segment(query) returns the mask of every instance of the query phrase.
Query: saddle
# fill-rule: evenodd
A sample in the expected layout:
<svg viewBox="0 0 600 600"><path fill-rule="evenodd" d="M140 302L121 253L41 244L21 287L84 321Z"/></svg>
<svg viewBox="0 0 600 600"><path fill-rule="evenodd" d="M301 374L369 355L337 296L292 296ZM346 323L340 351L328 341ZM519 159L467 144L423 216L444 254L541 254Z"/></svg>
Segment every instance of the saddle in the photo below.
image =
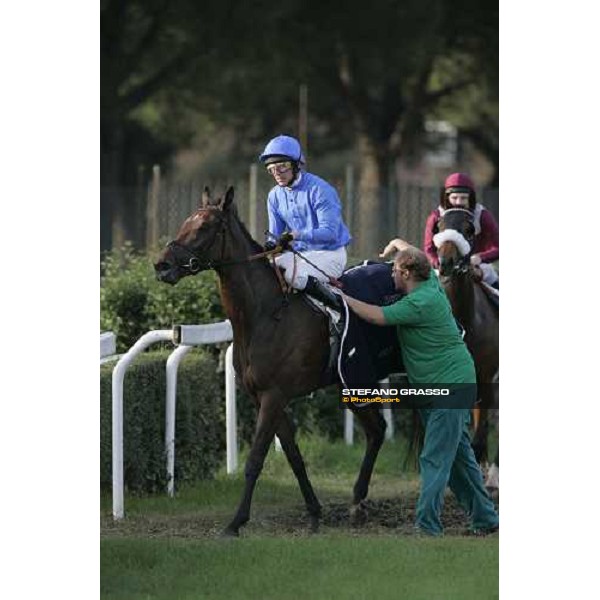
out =
<svg viewBox="0 0 600 600"><path fill-rule="evenodd" d="M329 319L330 341L330 354L324 378L324 385L341 382L347 387L358 387L371 386L390 374L404 371L394 326L383 327L370 324L356 316L344 302L344 309L340 314L320 302L305 294L305 301L315 309L327 315ZM371 261L366 261L362 264L346 270L340 279L344 292L353 297L368 303L382 306L396 302L401 296L394 288L391 272L392 267L391 263L379 263Z"/></svg>
<svg viewBox="0 0 600 600"><path fill-rule="evenodd" d="M316 311L323 314L328 318L329 330L329 345L330 349L328 361L324 376L326 383L323 385L328 385L335 382L336 365L340 351L341 342L346 326L349 310L344 300L344 311L339 312L326 305L309 294L302 294L304 301Z"/></svg>

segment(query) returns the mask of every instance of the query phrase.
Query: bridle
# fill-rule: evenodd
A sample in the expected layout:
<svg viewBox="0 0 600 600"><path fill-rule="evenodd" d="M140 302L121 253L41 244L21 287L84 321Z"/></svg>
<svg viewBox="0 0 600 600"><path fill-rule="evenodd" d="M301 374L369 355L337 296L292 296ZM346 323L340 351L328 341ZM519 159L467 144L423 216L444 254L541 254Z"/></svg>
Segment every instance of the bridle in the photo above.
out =
<svg viewBox="0 0 600 600"><path fill-rule="evenodd" d="M184 245L176 240L169 241L166 246L167 249L178 249L184 251L189 257L188 263L180 263L177 260L177 267L186 269L192 276L202 271L220 268L222 267L245 263L270 256L280 250L276 249L255 254L241 259L231 260L223 260L225 253L225 233L229 223L225 217L219 216L220 227L216 229L212 237L199 249L194 251ZM201 255L213 247L220 236L221 238L221 245L220 260L202 260ZM215 207L198 208L198 212L203 211L214 211L219 210Z"/></svg>
<svg viewBox="0 0 600 600"><path fill-rule="evenodd" d="M456 262L448 275L444 277L450 277L456 274L464 275L471 271L471 264L470 260L472 253L474 238L469 239L465 238L471 248L467 254L461 255L460 259ZM459 212L468 213L472 223L472 212L465 209L456 207L458 208L447 209L442 217L444 218L448 212ZM458 232L461 236L465 237L462 233Z"/></svg>
<svg viewBox="0 0 600 600"><path fill-rule="evenodd" d="M471 267L470 260L471 253L463 256L457 261L451 271L449 277L455 274L460 275L464 275L469 272Z"/></svg>

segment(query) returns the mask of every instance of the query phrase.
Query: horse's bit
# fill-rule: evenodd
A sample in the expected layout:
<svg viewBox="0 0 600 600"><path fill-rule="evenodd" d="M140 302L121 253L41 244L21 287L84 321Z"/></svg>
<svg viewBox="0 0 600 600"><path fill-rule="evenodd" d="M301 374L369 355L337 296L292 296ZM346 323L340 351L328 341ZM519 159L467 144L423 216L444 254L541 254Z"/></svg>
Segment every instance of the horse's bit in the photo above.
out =
<svg viewBox="0 0 600 600"><path fill-rule="evenodd" d="M176 240L172 240L165 246L169 249L173 249L178 248L186 253L190 256L188 263L179 264L178 266L188 270L193 275L203 270L208 270L222 265L225 261L204 261L199 257L197 253L188 248ZM198 251L201 254L211 248L214 244L218 236L223 236L222 240L221 256L223 256L225 239L223 235L225 230L226 224L225 219L221 217L220 222L221 226L209 241L202 249ZM211 210L209 209L199 209L202 210Z"/></svg>

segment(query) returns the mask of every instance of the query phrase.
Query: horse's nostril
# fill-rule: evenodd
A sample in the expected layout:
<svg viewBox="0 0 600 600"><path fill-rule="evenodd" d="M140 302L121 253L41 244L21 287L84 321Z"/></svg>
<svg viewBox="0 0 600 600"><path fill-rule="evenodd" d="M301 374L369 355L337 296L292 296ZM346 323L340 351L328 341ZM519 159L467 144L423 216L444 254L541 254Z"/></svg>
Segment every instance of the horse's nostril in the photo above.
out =
<svg viewBox="0 0 600 600"><path fill-rule="evenodd" d="M440 271L440 273L445 274L447 274L452 268L452 260L446 257L443 257L439 259Z"/></svg>
<svg viewBox="0 0 600 600"><path fill-rule="evenodd" d="M162 261L155 264L154 267L157 272L162 272L167 271L170 269L170 265L168 262Z"/></svg>

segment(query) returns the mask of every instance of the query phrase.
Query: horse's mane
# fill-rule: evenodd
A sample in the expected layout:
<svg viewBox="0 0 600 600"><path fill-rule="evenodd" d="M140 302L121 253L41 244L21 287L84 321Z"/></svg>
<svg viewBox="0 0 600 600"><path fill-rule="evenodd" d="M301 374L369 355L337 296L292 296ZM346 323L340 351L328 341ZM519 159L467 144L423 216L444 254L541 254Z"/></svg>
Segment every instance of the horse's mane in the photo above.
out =
<svg viewBox="0 0 600 600"><path fill-rule="evenodd" d="M230 208L237 222L244 237L252 247L253 251L259 253L264 251L263 246L256 241L251 235L247 229L244 223L239 216L236 205L232 204Z"/></svg>

